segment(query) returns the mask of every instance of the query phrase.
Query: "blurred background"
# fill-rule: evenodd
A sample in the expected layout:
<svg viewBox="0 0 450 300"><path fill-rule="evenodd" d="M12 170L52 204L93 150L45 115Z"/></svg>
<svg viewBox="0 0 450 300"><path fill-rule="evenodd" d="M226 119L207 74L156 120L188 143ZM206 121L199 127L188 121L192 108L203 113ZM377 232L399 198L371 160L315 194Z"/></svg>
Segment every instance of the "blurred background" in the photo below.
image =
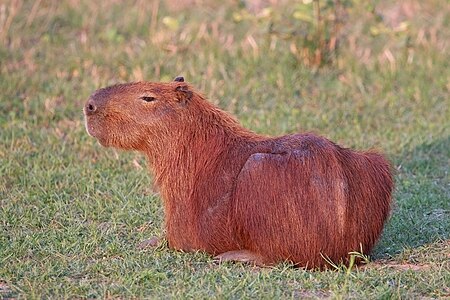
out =
<svg viewBox="0 0 450 300"><path fill-rule="evenodd" d="M89 95L98 88L117 83L142 80L167 82L180 74L217 105L235 115L243 125L259 133L278 135L301 131L313 131L345 146L360 149L374 148L383 151L392 160L396 174L396 202L391 219L374 254L375 258L392 258L400 261L428 263L448 255L450 227L450 182L449 177L450 137L450 6L447 0L362 1L358 0L251 0L245 1L189 0L173 1L1 0L0 5L0 195L0 263L10 268L0 270L0 291L4 281L10 295L35 292L39 295L84 295L84 290L93 290L92 295L106 297L105 287L118 286L117 295L139 296L140 287L162 282L174 261L189 260L165 249L149 256L135 251L135 245L150 235L161 235L163 213L158 193L151 186L144 159L140 154L104 149L85 133L82 108ZM417 288L417 295L445 295L442 281L446 277L434 270L405 284ZM169 280L160 295L185 289ZM189 280L201 282L190 269L178 266ZM322 283L326 289L339 293L342 288ZM112 257L126 257L128 266L114 261ZM406 287L398 287L400 295L411 296ZM143 264L150 270L147 275L139 273ZM358 296L369 292L354 286ZM434 251L412 250L425 245ZM221 287L232 289L227 280ZM397 288L381 284L387 291ZM437 278L434 284L423 278ZM110 274L98 280L99 274Z"/></svg>
<svg viewBox="0 0 450 300"><path fill-rule="evenodd" d="M411 142L412 136L432 125L426 120L440 118L445 123L449 87L448 74L449 6L447 1L323 1L254 0L242 1L100 1L5 1L0 7L0 23L2 94L2 109L11 119L26 114L55 121L80 119L73 114L93 90L114 83L140 80L167 81L181 74L217 104L235 114L255 130L271 133L316 129L339 140L344 138L349 145L367 144L388 147ZM413 123L399 131L392 124ZM383 134L383 139L377 138L376 134ZM366 136L368 130L375 131Z"/></svg>

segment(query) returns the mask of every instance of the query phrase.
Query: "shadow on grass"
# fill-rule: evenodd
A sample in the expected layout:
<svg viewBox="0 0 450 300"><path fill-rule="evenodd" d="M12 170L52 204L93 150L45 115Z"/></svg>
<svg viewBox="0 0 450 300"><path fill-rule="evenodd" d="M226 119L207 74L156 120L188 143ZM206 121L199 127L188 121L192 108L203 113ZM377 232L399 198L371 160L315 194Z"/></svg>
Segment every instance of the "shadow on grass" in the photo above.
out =
<svg viewBox="0 0 450 300"><path fill-rule="evenodd" d="M396 188L394 196L394 205L391 217L385 228L383 235L372 255L376 258L388 257L397 254L406 248L416 248L423 245L450 238L450 193L449 188L450 136L417 146L411 151L407 151L393 160L397 169L396 180Z"/></svg>

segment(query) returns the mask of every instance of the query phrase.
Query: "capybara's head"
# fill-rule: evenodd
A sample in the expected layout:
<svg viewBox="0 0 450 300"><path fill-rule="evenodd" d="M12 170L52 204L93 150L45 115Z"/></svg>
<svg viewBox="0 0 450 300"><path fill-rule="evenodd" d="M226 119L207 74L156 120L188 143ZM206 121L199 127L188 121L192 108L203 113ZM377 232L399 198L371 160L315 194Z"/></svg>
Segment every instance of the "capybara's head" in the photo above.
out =
<svg viewBox="0 0 450 300"><path fill-rule="evenodd" d="M106 88L99 89L90 96L84 108L86 127L89 134L97 139L103 146L137 150L143 150L148 144L149 139L157 139L164 135L168 135L177 130L176 126L183 115L182 110L186 110L187 103L192 98L193 93L182 77L177 77L173 82L165 83L140 82L114 85Z"/></svg>

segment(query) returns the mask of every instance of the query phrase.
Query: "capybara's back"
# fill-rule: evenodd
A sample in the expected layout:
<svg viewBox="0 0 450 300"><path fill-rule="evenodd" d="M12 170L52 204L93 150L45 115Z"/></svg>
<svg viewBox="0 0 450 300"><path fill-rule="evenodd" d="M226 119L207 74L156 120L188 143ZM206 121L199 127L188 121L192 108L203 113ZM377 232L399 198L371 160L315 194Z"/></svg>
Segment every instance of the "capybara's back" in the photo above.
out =
<svg viewBox="0 0 450 300"><path fill-rule="evenodd" d="M146 155L157 185L160 189L165 211L165 224L169 247L186 251L205 251L214 255L220 260L249 261L259 264L272 264L289 260L299 266L312 268L326 266L325 257L336 263L346 260L351 251L370 252L380 235L390 210L393 182L389 163L379 153L359 152L343 148L322 137L312 134L296 134L273 138L259 135L242 127L233 117L211 104L180 77L169 83L140 82L113 86L95 92L85 105L86 128L102 145L141 151Z"/></svg>
<svg viewBox="0 0 450 300"><path fill-rule="evenodd" d="M284 137L266 142L270 153L257 153L250 156L240 173L237 179L232 220L234 220L241 247L256 253L267 263L285 260L293 261L299 265L319 267L326 264L325 257L335 262L345 259L349 252L356 251L369 252L379 236L389 212L393 184L389 164L382 156L374 153L361 153L342 148L324 138L309 134L299 134Z"/></svg>

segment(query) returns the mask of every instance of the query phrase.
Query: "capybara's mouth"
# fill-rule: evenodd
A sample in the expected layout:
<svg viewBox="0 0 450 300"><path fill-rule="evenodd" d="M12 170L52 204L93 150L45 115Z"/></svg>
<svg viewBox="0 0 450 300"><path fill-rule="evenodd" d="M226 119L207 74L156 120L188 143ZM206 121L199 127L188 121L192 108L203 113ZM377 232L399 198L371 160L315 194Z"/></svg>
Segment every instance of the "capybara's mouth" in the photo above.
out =
<svg viewBox="0 0 450 300"><path fill-rule="evenodd" d="M109 144L108 144L106 139L100 134L99 134L97 130L95 130L96 126L87 120L86 120L85 124L86 130L89 135L94 138L104 147L109 147Z"/></svg>
<svg viewBox="0 0 450 300"><path fill-rule="evenodd" d="M102 128L100 120L96 117L90 116L86 114L85 115L85 126L86 130L89 135L90 136L96 139L101 145L105 147L109 147L110 146L108 142L107 138L104 133L101 129Z"/></svg>
<svg viewBox="0 0 450 300"><path fill-rule="evenodd" d="M93 137L97 137L95 135L95 133L93 129L92 122L89 121L87 116L85 116L85 127L88 134Z"/></svg>
<svg viewBox="0 0 450 300"><path fill-rule="evenodd" d="M94 122L94 121L89 118L91 117L86 116L85 121L85 127L87 132L90 136L95 138L100 141L102 139L99 130L98 122Z"/></svg>

